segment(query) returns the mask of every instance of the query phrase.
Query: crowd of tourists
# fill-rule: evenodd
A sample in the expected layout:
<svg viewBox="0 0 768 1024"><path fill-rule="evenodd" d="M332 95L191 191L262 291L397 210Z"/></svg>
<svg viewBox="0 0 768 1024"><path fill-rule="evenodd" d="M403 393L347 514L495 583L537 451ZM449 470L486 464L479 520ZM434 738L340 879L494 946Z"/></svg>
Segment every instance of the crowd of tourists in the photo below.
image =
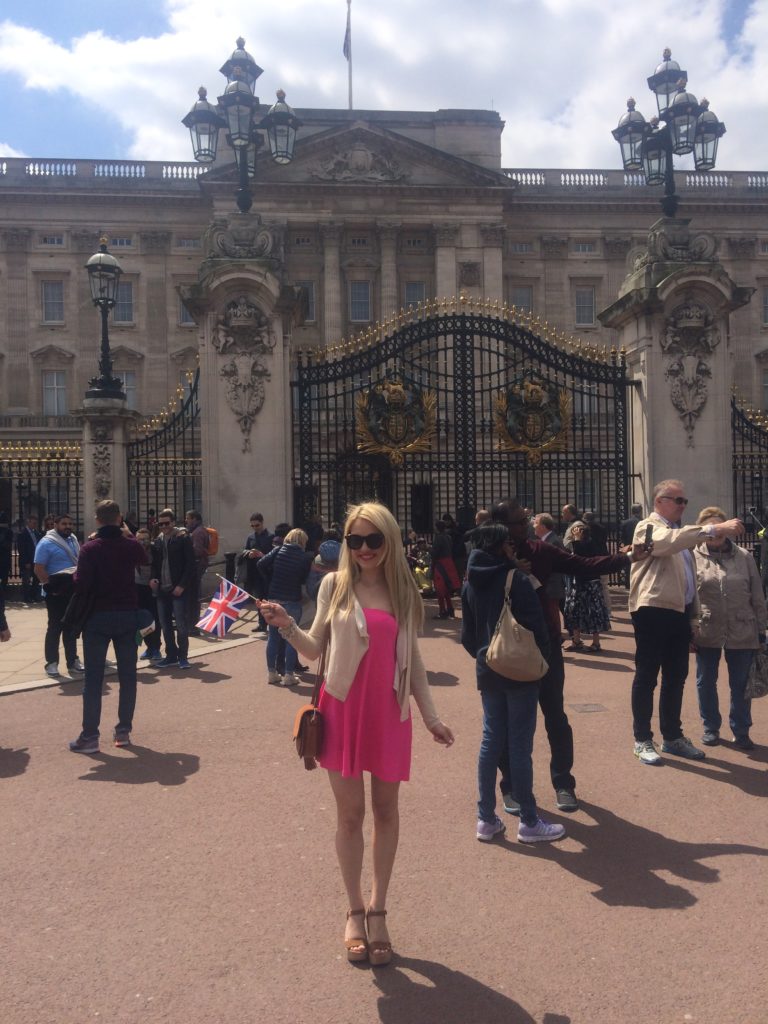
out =
<svg viewBox="0 0 768 1024"><path fill-rule="evenodd" d="M337 810L336 851L349 905L344 940L348 960L383 965L393 956L385 905L399 838L398 787L410 777L412 735L410 697L435 741L450 748L455 738L433 703L418 640L424 617L424 592L437 596L437 619L455 619L460 597L460 625L455 637L473 659L484 721L477 765L477 840L488 843L507 831L496 804L518 819L517 840L530 844L559 840L566 829L541 817L534 793L532 749L540 708L550 749L550 779L559 811L577 812L573 732L564 707L565 650L574 655L604 653L600 636L610 629L610 596L602 580L630 569L629 609L637 647L631 697L634 754L642 765L659 765L665 755L700 761L706 754L682 731L682 701L691 648L696 651L696 681L704 747L721 743L722 720L717 687L720 660L724 651L730 695L728 720L737 749L753 749L747 680L756 654L764 644L768 615L761 579L753 556L737 544L744 526L715 505L702 509L694 526L681 526L688 501L682 481L669 479L654 486L650 513L637 506L619 528L619 550L609 552L608 532L595 516L569 504L560 509L561 537L553 514L527 510L513 497L478 511L469 530L443 515L429 542L411 530L405 535L386 506L373 500L350 508L345 522L326 529L317 517L299 528L281 522L271 534L257 512L235 566L239 584L252 595L259 617L254 632L266 632L266 683L289 688L298 684L302 659L321 661L318 707L325 729L318 764L327 771ZM136 700L137 637L146 636L145 658L162 668L188 668L188 640L200 612L200 581L207 565L208 535L195 509L178 529L172 509L159 512L154 539L150 528L132 529L112 500L96 506L96 532L80 546L70 516L59 516L28 555L49 611L45 647L46 671L57 669L60 639L70 675L84 675L82 731L69 748L83 754L98 752L103 678L108 644L114 646L120 689L114 744L129 745ZM373 831L373 876L364 899L363 870L364 773L369 773ZM660 747L653 733L654 692L659 684ZM504 668L512 636L519 670ZM82 632L84 666L76 655L77 629ZM0 608L0 641L10 632ZM508 615L518 632L504 632Z"/></svg>

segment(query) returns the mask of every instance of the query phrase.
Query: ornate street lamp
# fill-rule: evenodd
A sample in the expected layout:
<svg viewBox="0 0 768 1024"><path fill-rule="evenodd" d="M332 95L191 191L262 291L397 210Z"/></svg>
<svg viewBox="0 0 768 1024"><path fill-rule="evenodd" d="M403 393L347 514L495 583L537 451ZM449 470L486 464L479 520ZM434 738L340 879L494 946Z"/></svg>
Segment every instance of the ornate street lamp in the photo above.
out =
<svg viewBox="0 0 768 1024"><path fill-rule="evenodd" d="M285 91L277 90L277 101L259 122L257 119L260 103L255 94L255 84L262 70L244 48L245 40L239 37L236 42L237 48L220 69L228 83L215 108L208 102L205 89L201 87L198 101L181 122L190 129L194 158L203 165L213 163L216 158L218 135L221 128L227 128L227 141L234 151L239 174L239 186L236 197L237 205L241 212L247 213L252 204L249 182L256 177L257 151L267 142L273 160L279 164L288 164L293 159L296 135L301 123L290 106L285 101Z"/></svg>
<svg viewBox="0 0 768 1024"><path fill-rule="evenodd" d="M122 381L114 376L108 333L108 315L116 302L118 285L122 270L116 258L107 251L107 239L103 236L100 240L100 249L85 264L89 279L92 301L100 309L102 325L99 376L92 378L89 382L89 389L86 393L86 398L112 398L125 399Z"/></svg>
<svg viewBox="0 0 768 1024"><path fill-rule="evenodd" d="M647 122L635 108L635 99L627 100L627 113L622 116L612 134L620 145L624 170L632 172L642 171L647 185L664 185L665 193L660 205L666 217L674 217L679 203L675 190L673 156L693 153L695 169L702 172L714 169L719 138L725 133L725 126L710 110L706 98L699 103L694 95L686 91L688 74L671 57L671 51L665 48L662 62L647 82L657 101L658 115Z"/></svg>

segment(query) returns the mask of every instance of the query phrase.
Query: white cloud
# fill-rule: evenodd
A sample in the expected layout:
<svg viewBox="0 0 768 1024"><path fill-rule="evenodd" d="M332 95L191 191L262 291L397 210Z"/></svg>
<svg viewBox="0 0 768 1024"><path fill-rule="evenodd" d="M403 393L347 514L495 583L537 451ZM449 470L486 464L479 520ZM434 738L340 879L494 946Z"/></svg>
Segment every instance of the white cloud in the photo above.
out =
<svg viewBox="0 0 768 1024"><path fill-rule="evenodd" d="M28 155L5 143L0 142L0 157L11 158L20 158Z"/></svg>
<svg viewBox="0 0 768 1024"><path fill-rule="evenodd" d="M733 169L768 168L763 126L768 122L768 95L764 87L768 65L768 0L752 0L741 38L729 48L720 33L730 0L693 0L677 15L667 0L646 0L641 4L605 4L603 0L488 0L480 5L458 0L389 0L385 8L378 0L352 0L355 105L359 109L495 108L506 121L502 162L508 166L620 167L619 153L610 133L624 110L626 97L633 94L646 118L655 110L646 82L667 44L689 74L689 89L699 97L705 94L728 129L720 151L720 165ZM13 73L22 89L66 95L67 102L96 104L132 139L127 157L154 159L190 159L188 134L180 123L202 82L217 96L224 81L218 72L241 32L251 55L266 70L259 83L262 101L270 100L278 86L284 87L293 106L346 107L347 65L341 53L346 14L345 0L284 0L280 6L246 0L167 0L161 6L171 30L157 36L124 42L109 38L108 10L99 28L65 45L9 21L0 24L0 70ZM12 126L6 126L7 145L13 147Z"/></svg>

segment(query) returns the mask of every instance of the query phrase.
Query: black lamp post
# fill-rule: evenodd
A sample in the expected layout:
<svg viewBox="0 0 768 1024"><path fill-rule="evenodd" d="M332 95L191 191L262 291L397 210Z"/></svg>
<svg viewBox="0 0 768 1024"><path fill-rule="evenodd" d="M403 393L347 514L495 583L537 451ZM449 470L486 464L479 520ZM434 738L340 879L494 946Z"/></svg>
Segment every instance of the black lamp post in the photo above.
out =
<svg viewBox="0 0 768 1024"><path fill-rule="evenodd" d="M277 101L260 121L256 120L260 103L255 94L255 84L262 71L245 49L245 40L238 37L236 49L220 70L228 83L216 107L208 102L206 90L201 87L198 101L181 121L190 131L194 156L197 161L204 164L214 163L216 156L219 130L223 128L228 129L227 140L234 151L239 174L239 186L236 197L237 205L242 213L247 213L252 204L249 182L256 177L257 152L267 141L273 161L279 164L287 164L293 159L296 133L301 123L290 106L286 103L284 90L277 91Z"/></svg>
<svg viewBox="0 0 768 1024"><path fill-rule="evenodd" d="M116 258L107 251L106 238L102 237L100 241L100 250L89 259L86 264L93 303L100 309L102 323L101 344L99 367L99 376L92 378L89 382L90 387L86 394L86 398L114 398L125 399L122 381L114 376L108 333L108 319L109 313L116 303L117 289L122 270Z"/></svg>
<svg viewBox="0 0 768 1024"><path fill-rule="evenodd" d="M725 126L710 110L706 98L699 103L694 95L686 91L687 75L671 57L671 51L665 48L662 62L647 82L657 101L658 114L648 122L635 108L635 99L627 100L627 111L611 134L620 144L624 169L633 172L642 171L647 185L664 185L664 196L660 203L665 216L674 217L679 203L675 190L673 156L693 153L696 171L709 171L715 167L718 141L725 131Z"/></svg>

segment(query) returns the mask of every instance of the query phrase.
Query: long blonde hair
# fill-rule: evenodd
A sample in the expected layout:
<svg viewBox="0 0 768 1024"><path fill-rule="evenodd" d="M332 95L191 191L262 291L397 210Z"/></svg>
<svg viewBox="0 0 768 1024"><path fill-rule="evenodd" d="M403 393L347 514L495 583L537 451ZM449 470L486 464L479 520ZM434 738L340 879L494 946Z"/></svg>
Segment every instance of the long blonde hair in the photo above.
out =
<svg viewBox="0 0 768 1024"><path fill-rule="evenodd" d="M424 615L422 599L406 559L399 525L387 507L378 502L372 501L350 507L347 512L343 531L345 538L355 520L364 519L371 523L385 537L384 576L395 616L400 625L413 621L416 630L422 627ZM345 542L342 545L338 571L335 575L335 586L328 613L329 619L336 613L351 614L354 607L354 586L360 576L360 570L354 561Z"/></svg>

